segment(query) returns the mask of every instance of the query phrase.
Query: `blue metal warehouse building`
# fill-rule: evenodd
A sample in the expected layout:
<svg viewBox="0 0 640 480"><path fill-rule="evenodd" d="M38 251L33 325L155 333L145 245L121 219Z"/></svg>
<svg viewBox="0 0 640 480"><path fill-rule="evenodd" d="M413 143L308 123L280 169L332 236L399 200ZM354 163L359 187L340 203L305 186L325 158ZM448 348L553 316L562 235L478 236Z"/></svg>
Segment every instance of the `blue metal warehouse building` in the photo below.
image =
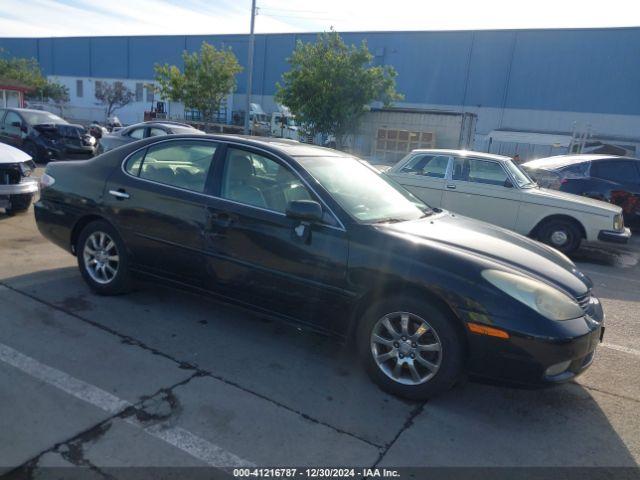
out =
<svg viewBox="0 0 640 480"><path fill-rule="evenodd" d="M365 39L376 64L393 65L398 72L397 89L406 96L400 107L476 113L476 147L482 146L494 131L530 132L569 135L575 130L591 132L593 136L624 144L635 149L640 146L640 28L617 28L613 29L595 29L403 32L373 32L341 33L347 43L358 44ZM85 109L92 115L97 107L92 89L96 80L123 80L133 89L137 89L137 102L118 113L125 122L140 120L142 110L149 108L152 98L145 85L153 79L154 63L181 64L181 52L198 50L203 41L219 46L231 47L241 62L247 64L248 35L177 36L82 37L74 38L0 38L0 45L5 55L37 58L46 73L69 86L71 97L70 108ZM314 41L316 34L263 34L256 36L253 94L268 112L274 109L273 97L276 83L288 66L286 61L297 41ZM237 91L229 100L232 109L242 109L247 75L239 74Z"/></svg>

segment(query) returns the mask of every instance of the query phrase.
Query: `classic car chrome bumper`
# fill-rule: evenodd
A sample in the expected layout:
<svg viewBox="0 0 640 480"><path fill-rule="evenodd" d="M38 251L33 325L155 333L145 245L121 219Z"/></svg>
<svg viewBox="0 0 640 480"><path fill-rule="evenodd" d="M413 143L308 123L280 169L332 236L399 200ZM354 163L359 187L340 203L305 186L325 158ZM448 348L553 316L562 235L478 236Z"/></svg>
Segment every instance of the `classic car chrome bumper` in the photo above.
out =
<svg viewBox="0 0 640 480"><path fill-rule="evenodd" d="M38 181L34 179L23 179L20 183L12 184L0 185L0 196L9 196L14 195L34 193L38 192L39 187L38 185Z"/></svg>
<svg viewBox="0 0 640 480"><path fill-rule="evenodd" d="M623 231L617 232L618 231L601 230L598 236L598 240L602 241L618 243L627 243L631 236L631 232L629 228L625 227Z"/></svg>

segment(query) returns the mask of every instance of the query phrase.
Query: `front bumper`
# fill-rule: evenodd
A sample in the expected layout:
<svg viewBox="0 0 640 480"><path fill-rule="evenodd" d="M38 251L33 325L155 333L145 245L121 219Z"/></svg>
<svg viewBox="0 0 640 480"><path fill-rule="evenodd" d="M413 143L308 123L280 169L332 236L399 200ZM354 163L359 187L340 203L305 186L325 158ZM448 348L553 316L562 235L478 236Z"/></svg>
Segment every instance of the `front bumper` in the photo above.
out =
<svg viewBox="0 0 640 480"><path fill-rule="evenodd" d="M592 363L597 346L602 340L604 333L604 313L597 297L591 297L591 302L584 316L576 319L557 323L558 328L555 334L547 335L527 335L512 331L508 340L469 333L468 340L470 351L468 370L472 376L513 385L528 386L546 386L569 381L585 371Z"/></svg>
<svg viewBox="0 0 640 480"><path fill-rule="evenodd" d="M631 230L626 226L623 231L619 232L615 231L603 230L599 231L598 240L603 241L617 243L627 243L631 236Z"/></svg>
<svg viewBox="0 0 640 480"><path fill-rule="evenodd" d="M37 193L39 188L37 180L33 179L23 179L20 183L3 185L0 185L0 196L6 196L28 194L32 194Z"/></svg>

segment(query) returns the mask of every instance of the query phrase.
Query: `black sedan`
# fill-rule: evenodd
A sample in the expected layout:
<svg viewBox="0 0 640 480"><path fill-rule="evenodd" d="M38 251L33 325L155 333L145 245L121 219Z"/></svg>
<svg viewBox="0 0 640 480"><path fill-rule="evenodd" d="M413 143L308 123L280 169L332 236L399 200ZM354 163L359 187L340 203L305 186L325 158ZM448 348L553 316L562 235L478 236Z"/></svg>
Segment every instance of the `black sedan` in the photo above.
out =
<svg viewBox="0 0 640 480"><path fill-rule="evenodd" d="M464 373L519 384L547 385L570 380L589 366L603 333L604 316L600 303L591 293L591 282L564 255L547 246L504 229L439 210L432 209L358 159L340 152L280 139L258 139L210 135L149 138L82 162L50 164L43 176L41 197L34 209L41 234L76 256L82 276L96 293L108 295L128 292L135 276L156 279L204 292L280 319L340 337L358 351L370 376L385 390L409 398L425 398L451 387Z"/></svg>
<svg viewBox="0 0 640 480"><path fill-rule="evenodd" d="M149 121L132 125L112 132L108 134L102 134L98 144L98 153L103 153L128 143L131 143L144 138L164 136L174 134L199 134L205 133L187 124L169 121Z"/></svg>
<svg viewBox="0 0 640 480"><path fill-rule="evenodd" d="M615 204L622 207L625 225L634 228L640 228L640 159L635 158L593 154L595 155L570 155L558 156L534 160L523 164L522 167L543 186L593 198Z"/></svg>
<svg viewBox="0 0 640 480"><path fill-rule="evenodd" d="M94 156L96 151L96 140L80 125L72 124L62 118L47 111L13 108L7 110L0 108L0 141L24 151L36 162L45 162L56 160L86 159Z"/></svg>

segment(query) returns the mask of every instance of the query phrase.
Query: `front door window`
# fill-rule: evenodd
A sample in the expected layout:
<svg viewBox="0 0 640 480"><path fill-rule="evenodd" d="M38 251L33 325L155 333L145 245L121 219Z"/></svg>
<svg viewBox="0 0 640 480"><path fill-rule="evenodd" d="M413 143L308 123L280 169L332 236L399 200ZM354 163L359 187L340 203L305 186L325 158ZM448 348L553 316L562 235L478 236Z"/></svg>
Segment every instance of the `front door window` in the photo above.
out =
<svg viewBox="0 0 640 480"><path fill-rule="evenodd" d="M267 157L248 151L229 147L227 154L222 180L221 197L240 203L281 213L285 213L288 203L294 200L311 200L312 196L296 175L283 165Z"/></svg>

